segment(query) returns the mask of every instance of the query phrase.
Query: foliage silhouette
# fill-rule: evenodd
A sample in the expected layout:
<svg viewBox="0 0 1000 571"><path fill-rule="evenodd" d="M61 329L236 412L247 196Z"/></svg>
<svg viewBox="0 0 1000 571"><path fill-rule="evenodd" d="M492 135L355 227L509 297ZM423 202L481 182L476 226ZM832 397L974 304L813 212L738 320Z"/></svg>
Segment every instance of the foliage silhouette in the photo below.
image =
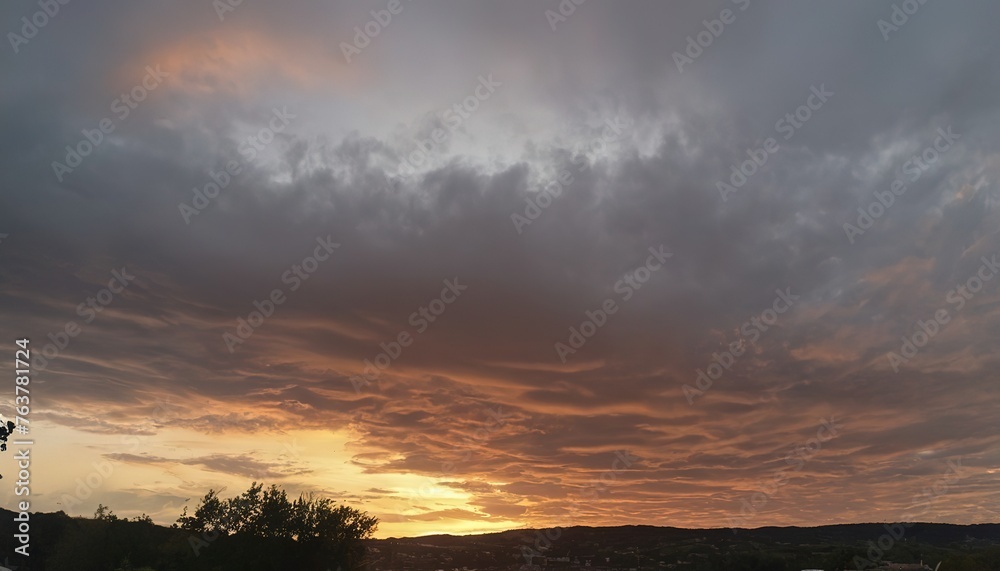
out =
<svg viewBox="0 0 1000 571"><path fill-rule="evenodd" d="M362 561L364 552L361 540L370 538L377 528L378 519L351 507L335 504L331 499L301 496L292 503L285 492L274 485L266 489L255 481L247 491L227 500L221 499L215 490L210 490L202 499L193 516L187 516L187 508L177 522L179 528L191 532L189 543L196 554L208 554L211 559L223 558L228 562L238 557L247 565L242 569L256 569L259 562L288 565L295 561L295 568L323 568L335 565L347 568L355 567ZM264 566L260 569L280 568Z"/></svg>
<svg viewBox="0 0 1000 571"><path fill-rule="evenodd" d="M359 510L310 495L290 501L285 491L273 485L267 488L255 482L248 490L233 498L224 499L213 489L202 498L193 515L188 515L186 507L174 526L167 528L155 525L146 514L131 520L120 518L107 506L99 504L93 519L65 518L45 552L43 569L147 571L189 570L210 571L244 570L249 571L355 569L363 564L365 551L362 541L370 538L377 528L378 519Z"/></svg>

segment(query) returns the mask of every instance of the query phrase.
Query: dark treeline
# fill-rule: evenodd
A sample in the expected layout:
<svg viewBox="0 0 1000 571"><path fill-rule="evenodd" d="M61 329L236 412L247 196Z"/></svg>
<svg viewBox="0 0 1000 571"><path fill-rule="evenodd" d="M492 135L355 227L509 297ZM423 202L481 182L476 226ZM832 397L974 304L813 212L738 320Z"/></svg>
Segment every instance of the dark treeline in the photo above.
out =
<svg viewBox="0 0 1000 571"><path fill-rule="evenodd" d="M647 526L575 527L553 530L518 530L471 536L442 535L380 540L371 539L378 522L375 518L352 508L307 495L291 501L282 489L255 484L241 494L225 499L212 489L200 501L191 515L186 508L171 528L155 525L147 516L123 519L101 504L92 518L69 517L65 513L31 514L31 559L13 555L14 513L0 508L0 556L11 556L0 564L22 571L118 571L341 570L409 569L419 571L460 568L513 571L527 563L527 555L544 569L570 566L544 559L592 559L592 568L639 569L643 571L730 571L873 570L887 561L928 564L932 570L940 560L940 571L1000 571L1000 524L961 525L918 523L905 528L905 535L892 540L896 524L849 524L806 528L692 529Z"/></svg>
<svg viewBox="0 0 1000 571"><path fill-rule="evenodd" d="M470 536L440 535L372 541L369 557L379 569L410 569L420 571L461 568L512 571L529 562L543 569L603 571L607 569L653 571L795 571L806 569L873 571L890 561L898 563L924 563L932 569L941 561L940 571L1000 571L1000 524L961 525L926 523L899 524L867 523L806 527L764 527L752 529L691 529L651 526L592 527L578 526L534 530L526 529Z"/></svg>
<svg viewBox="0 0 1000 571"><path fill-rule="evenodd" d="M354 569L364 566L363 540L371 537L377 527L378 519L351 507L336 504L329 499L301 496L293 501L280 488L254 483L248 490L233 498L223 499L212 489L202 499L193 514L188 516L187 507L172 527L157 526L145 515L130 520L118 517L106 506L99 506L93 519L69 517L64 513L32 515L30 558L10 558L9 563L35 571L57 570L92 571L215 571L244 570L248 571ZM8 543L10 537L4 524L2 543Z"/></svg>

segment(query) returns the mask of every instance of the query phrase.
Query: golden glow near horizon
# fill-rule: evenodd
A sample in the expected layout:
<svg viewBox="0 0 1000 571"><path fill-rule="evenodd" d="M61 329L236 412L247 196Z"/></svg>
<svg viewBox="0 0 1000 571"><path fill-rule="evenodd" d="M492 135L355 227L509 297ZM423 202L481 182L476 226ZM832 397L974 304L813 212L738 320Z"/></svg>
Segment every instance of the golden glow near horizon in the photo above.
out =
<svg viewBox="0 0 1000 571"><path fill-rule="evenodd" d="M958 475L919 512L928 521L970 523L996 520L999 451L996 331L1000 313L1000 116L990 95L995 16L996 7L925 10L885 38L876 23L889 11L876 3L834 3L767 11L751 1L718 38L702 25L720 12L701 3L585 3L564 20L546 18L546 7L508 2L405 2L389 23L372 22L372 6L335 0L320 2L245 2L225 13L150 3L71 5L3 60L13 79L0 96L8 139L0 164L0 339L29 338L47 366L32 373L32 509L90 516L100 502L129 517L145 513L168 525L213 487L235 495L257 481L346 503L380 517L379 537L565 525L769 526L899 519L958 462ZM0 455L2 505L13 506L10 453ZM92 300L122 270L136 278L105 302ZM14 391L0 387L0 414L12 416ZM23 7L7 2L0 11L21 23ZM828 421L840 427L831 439L816 436ZM72 323L80 333L63 343L55 340Z"/></svg>
<svg viewBox="0 0 1000 571"><path fill-rule="evenodd" d="M73 516L91 517L99 502L110 506L119 516L132 517L145 513L164 526L174 523L186 504L191 512L208 489L225 490L221 495L226 498L245 489L254 481L278 485L293 495L314 493L371 513L381 518L377 537L425 535L436 533L464 534L497 531L518 526L512 520L468 521L461 519L428 522L426 514L436 511L458 510L475 514L474 495L440 484L453 480L405 473L370 474L352 461L346 448L351 439L349 431L293 430L283 434L209 435L181 428L163 428L152 434L115 435L86 432L42 421L34 428L47 436L36 445L34 486L43 492L32 498L34 511L63 511ZM2 505L14 505L18 500L11 489L3 488ZM88 466L87 471L64 470L63 466ZM226 458L218 456L220 448L226 449Z"/></svg>

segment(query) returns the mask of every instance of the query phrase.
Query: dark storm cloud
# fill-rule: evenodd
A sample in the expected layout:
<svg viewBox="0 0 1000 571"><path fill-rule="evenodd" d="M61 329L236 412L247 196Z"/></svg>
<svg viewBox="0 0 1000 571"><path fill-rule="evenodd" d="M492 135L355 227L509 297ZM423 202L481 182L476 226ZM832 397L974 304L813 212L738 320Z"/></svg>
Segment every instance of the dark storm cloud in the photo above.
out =
<svg viewBox="0 0 1000 571"><path fill-rule="evenodd" d="M1 94L0 221L5 336L30 336L39 349L72 320L82 329L39 376L53 407L45 419L82 430L135 433L157 395L170 394L179 407L165 422L211 433L280 431L287 426L357 430L354 461L366 470L451 478L481 512L437 509L411 519L554 518L611 468L618 450L641 458L606 485L614 494L570 504L600 521L722 525L789 450L808 441L824 418L844 418L843 433L825 445L755 518L754 524L862 520L905 509L914 490L938 477L947 458L962 457L969 474L944 508L993 493L984 483L997 464L998 399L988 372L995 369L996 282L990 282L959 312L945 297L974 274L982 258L998 252L995 176L998 168L996 7L987 2L927 3L885 42L876 22L892 13L890 3L751 3L682 73L671 56L732 2L585 4L553 32L540 4L425 3L408 8L349 66L337 46L368 18L366 10L318 2L245 4L220 21L206 2L181 9L142 4L71 5L18 52L2 55L14 78ZM411 178L386 182L385 171L429 132L427 120L492 69L505 85L469 122L469 131L496 144L511 161L486 162L455 142L437 150L442 164ZM171 75L62 183L50 166L109 114L109 105L159 62ZM740 326L773 305L777 289L801 298L690 405L681 391L731 343L747 336ZM853 244L844 230L938 135L950 126L960 136ZM896 374L884 356L939 308L950 308L955 319ZM537 171L569 169L575 180L519 234L511 220L538 191ZM221 337L278 288L288 299L232 354ZM621 306L565 364L553 349L609 297ZM723 200L716 186L770 136L781 146L746 184ZM240 161L242 173L187 224L179 210L230 161ZM253 162L239 143L284 106L297 117ZM357 391L350 379L404 331L413 338L378 381ZM675 255L626 301L614 286L660 245ZM123 265L138 278L88 323L80 308ZM613 156L586 156L586 146L614 115L633 121ZM423 332L411 317L456 279L469 287ZM799 108L820 85L834 94L786 141L775 123ZM183 462L236 475L276 469L252 457L222 455ZM327 237L341 245L294 292L285 277ZM20 1L0 9L8 29L35 5ZM311 129L343 120L353 132L330 137ZM371 116L345 118L368 93ZM375 125L383 114L400 124L391 135ZM952 506L939 517L960 522L968 517ZM120 461L170 463L166 458L122 457ZM850 489L870 499L847 508ZM410 92L393 106L382 92ZM500 422L488 414L500 406L511 415Z"/></svg>

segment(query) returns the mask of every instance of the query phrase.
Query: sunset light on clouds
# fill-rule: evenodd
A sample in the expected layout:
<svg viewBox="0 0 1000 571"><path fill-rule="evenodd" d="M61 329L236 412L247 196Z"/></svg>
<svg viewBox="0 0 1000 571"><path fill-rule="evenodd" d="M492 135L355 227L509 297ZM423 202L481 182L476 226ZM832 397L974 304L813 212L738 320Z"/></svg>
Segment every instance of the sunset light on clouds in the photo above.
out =
<svg viewBox="0 0 1000 571"><path fill-rule="evenodd" d="M0 100L0 329L13 357L15 338L32 340L32 510L90 516L100 504L169 525L210 488L240 491L255 481L331 498L379 517L377 537L475 533L556 525L771 526L896 521L957 461L961 476L921 514L921 521L969 524L996 521L1000 507L1000 393L997 389L1000 251L997 4L929 0L892 31L892 2L569 2L415 1L78 2L68 3L30 38L7 40ZM18 33L38 3L17 1L0 7L5 32ZM16 462L0 454L0 503L14 509ZM15 417L13 380L0 388L3 420Z"/></svg>

